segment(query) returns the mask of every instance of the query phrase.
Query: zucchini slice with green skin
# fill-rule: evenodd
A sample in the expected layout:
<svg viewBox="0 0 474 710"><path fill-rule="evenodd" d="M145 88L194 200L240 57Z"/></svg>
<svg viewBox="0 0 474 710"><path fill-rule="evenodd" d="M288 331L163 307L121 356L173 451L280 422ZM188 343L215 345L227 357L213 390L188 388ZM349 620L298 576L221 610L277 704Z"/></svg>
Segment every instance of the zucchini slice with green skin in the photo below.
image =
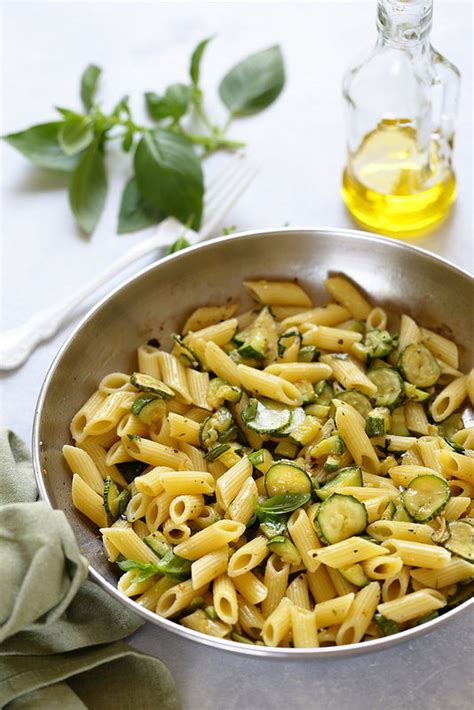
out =
<svg viewBox="0 0 474 710"><path fill-rule="evenodd" d="M242 396L242 390L238 387L232 385L222 378L216 377L209 381L207 393L207 401L210 406L215 409L223 405L225 400L234 403L239 402Z"/></svg>
<svg viewBox="0 0 474 710"><path fill-rule="evenodd" d="M368 524L368 518L366 508L362 503L352 496L339 493L332 493L328 498L323 501L315 517L315 525L318 536L322 541L328 544L333 544L353 536L356 536L364 532Z"/></svg>
<svg viewBox="0 0 474 710"><path fill-rule="evenodd" d="M295 338L301 342L302 337L299 331L295 328L289 328L280 335L277 342L277 351L278 357L282 358L284 355L286 350L289 346L293 344Z"/></svg>
<svg viewBox="0 0 474 710"><path fill-rule="evenodd" d="M265 449L259 449L259 450L252 452L248 454L248 458L250 462L255 468L262 473L266 473L267 471L273 463L273 459L272 455L269 450Z"/></svg>
<svg viewBox="0 0 474 710"><path fill-rule="evenodd" d="M209 462L213 462L220 456L231 448L230 444L220 444L215 447L211 449L204 455L204 459Z"/></svg>
<svg viewBox="0 0 474 710"><path fill-rule="evenodd" d="M329 473L336 472L339 468L342 455L336 454L330 454L327 458L323 466L323 470Z"/></svg>
<svg viewBox="0 0 474 710"><path fill-rule="evenodd" d="M175 392L163 382L150 375L134 372L130 378L130 383L140 391L154 394L165 399L170 399L175 397Z"/></svg>
<svg viewBox="0 0 474 710"><path fill-rule="evenodd" d="M152 549L155 554L161 558L166 554L172 550L172 546L166 539L164 535L160 531L156 531L151 533L144 538L144 542Z"/></svg>
<svg viewBox="0 0 474 710"><path fill-rule="evenodd" d="M339 472L336 476L326 483L320 488L316 490L317 496L322 500L324 500L332 494L336 488L347 487L363 487L363 481L361 468L357 467L346 467Z"/></svg>
<svg viewBox="0 0 474 710"><path fill-rule="evenodd" d="M403 407L395 407L391 412L391 433L396 436L409 436L410 433L406 424L404 409Z"/></svg>
<svg viewBox="0 0 474 710"><path fill-rule="evenodd" d="M252 430L260 434L268 434L277 435L288 427L291 423L293 414L292 410L285 405L269 399L263 399L261 400L255 399L249 401L249 406L255 406L255 415L250 420L247 413L244 419L247 427ZM256 401L256 405L252 404Z"/></svg>
<svg viewBox="0 0 474 710"><path fill-rule="evenodd" d="M438 435L444 437L445 439L449 439L458 431L464 427L464 426L461 414L457 413L454 413L449 416L441 423L438 424Z"/></svg>
<svg viewBox="0 0 474 710"><path fill-rule="evenodd" d="M300 392L302 396L303 400L303 405L308 404L314 403L316 400L316 396L313 384L306 380L299 380L292 383Z"/></svg>
<svg viewBox="0 0 474 710"><path fill-rule="evenodd" d="M278 336L274 319L268 306L264 306L251 326L241 333L239 340L245 335L245 339L240 344L238 348L238 354L245 359L255 360L260 363L266 359L271 360L275 359L277 354L277 342Z"/></svg>
<svg viewBox="0 0 474 710"><path fill-rule="evenodd" d="M304 470L292 461L281 460L273 464L267 471L265 475L265 489L269 498L286 493L303 493L310 494L312 489L311 480Z"/></svg>
<svg viewBox="0 0 474 710"><path fill-rule="evenodd" d="M314 362L318 361L320 356L320 352L318 348L313 345L308 345L300 348L298 355L298 362Z"/></svg>
<svg viewBox="0 0 474 710"><path fill-rule="evenodd" d="M343 569L339 568L338 570L341 575L348 581L358 587L362 587L367 585L370 581L360 563L357 563Z"/></svg>
<svg viewBox="0 0 474 710"><path fill-rule="evenodd" d="M200 368L200 363L199 359L194 351L186 344L181 336L177 333L173 333L172 337L175 342L175 346L177 350L178 357L185 366L191 367L196 369Z"/></svg>
<svg viewBox="0 0 474 710"><path fill-rule="evenodd" d="M114 521L125 511L129 496L129 491L125 489L119 493L118 487L110 476L109 476L104 479L104 492L103 490L104 506L105 510L108 516Z"/></svg>
<svg viewBox="0 0 474 710"><path fill-rule="evenodd" d="M404 507L409 516L416 522L424 522L432 519L441 513L447 504L451 496L450 488L446 480L437 475L426 474L415 477L401 494L401 499Z"/></svg>
<svg viewBox="0 0 474 710"><path fill-rule="evenodd" d="M209 451L218 445L236 439L238 435L238 431L231 413L226 407L220 407L218 410L209 416L202 422L200 432L200 441L201 447Z"/></svg>
<svg viewBox="0 0 474 710"><path fill-rule="evenodd" d="M319 442L319 443L312 447L311 452L311 458L318 458L325 455L342 455L345 450L344 443L338 432L336 433Z"/></svg>
<svg viewBox="0 0 474 710"><path fill-rule="evenodd" d="M372 405L369 398L366 395L354 389L352 390L347 390L338 394L336 399L346 402L356 409L365 419L372 409Z"/></svg>
<svg viewBox="0 0 474 710"><path fill-rule="evenodd" d="M131 413L139 418L144 423L148 425L155 421L164 417L167 411L166 404L163 399L163 398L156 395L149 394L137 398L133 403L131 409Z"/></svg>
<svg viewBox="0 0 474 710"><path fill-rule="evenodd" d="M365 431L369 437L379 436L383 436L389 432L391 427L391 421L390 410L386 407L377 407L367 414Z"/></svg>
<svg viewBox="0 0 474 710"><path fill-rule="evenodd" d="M403 349L398 358L397 366L400 371L408 382L419 388L429 387L435 384L438 380L441 374L440 368L436 360L428 348L421 343L416 344L412 343Z"/></svg>
<svg viewBox="0 0 474 710"><path fill-rule="evenodd" d="M320 405L329 406L331 402L334 397L334 388L332 383L326 380L322 380L315 385L316 402Z"/></svg>
<svg viewBox="0 0 474 710"><path fill-rule="evenodd" d="M275 436L279 438L290 437L295 430L302 426L304 422L306 417L306 413L302 407L296 407L291 410L291 418L288 426L281 430L275 433Z"/></svg>
<svg viewBox="0 0 474 710"><path fill-rule="evenodd" d="M396 511L396 507L394 502L391 499L381 516L381 520L392 520L394 516Z"/></svg>
<svg viewBox="0 0 474 710"><path fill-rule="evenodd" d="M461 519L448 523L448 530L450 534L449 539L443 543L443 546L453 554L469 562L474 563L474 527Z"/></svg>
<svg viewBox="0 0 474 710"><path fill-rule="evenodd" d="M268 541L267 545L272 552L276 554L285 562L287 562L292 565L299 565L301 561L301 557L297 549L290 539L282 535L273 538Z"/></svg>
<svg viewBox="0 0 474 710"><path fill-rule="evenodd" d="M430 397L430 393L423 390L419 389L413 384L409 382L404 382L404 390L406 398L412 401L419 402L424 402Z"/></svg>
<svg viewBox="0 0 474 710"><path fill-rule="evenodd" d="M395 370L391 368L376 368L368 371L367 375L371 382L376 385L377 391L373 398L377 407L387 407L390 409L397 407L404 400L404 383L399 373Z"/></svg>
<svg viewBox="0 0 474 710"><path fill-rule="evenodd" d="M394 348L392 337L387 330L374 329L372 330L366 331L365 336L362 342L370 358L382 358L388 355Z"/></svg>

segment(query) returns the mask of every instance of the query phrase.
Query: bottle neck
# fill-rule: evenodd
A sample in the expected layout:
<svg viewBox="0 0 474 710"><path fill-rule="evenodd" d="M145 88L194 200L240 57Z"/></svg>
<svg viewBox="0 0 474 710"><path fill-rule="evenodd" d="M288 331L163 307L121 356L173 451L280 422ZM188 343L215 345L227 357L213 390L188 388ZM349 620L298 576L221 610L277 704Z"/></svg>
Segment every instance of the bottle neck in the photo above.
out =
<svg viewBox="0 0 474 710"><path fill-rule="evenodd" d="M386 43L409 48L428 43L432 21L433 0L378 0L377 19L377 26L381 40Z"/></svg>

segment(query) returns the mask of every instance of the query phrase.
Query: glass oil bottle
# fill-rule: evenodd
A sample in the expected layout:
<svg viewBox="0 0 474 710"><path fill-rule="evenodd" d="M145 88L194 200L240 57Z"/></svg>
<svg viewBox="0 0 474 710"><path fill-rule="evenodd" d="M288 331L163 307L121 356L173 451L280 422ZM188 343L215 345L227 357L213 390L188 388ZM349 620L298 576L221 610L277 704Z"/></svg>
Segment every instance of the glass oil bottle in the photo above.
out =
<svg viewBox="0 0 474 710"><path fill-rule="evenodd" d="M346 113L348 158L343 177L342 196L349 210L357 222L367 229L403 239L425 233L442 221L449 212L456 196L456 182L452 164L453 143L460 84L459 70L430 45L433 0L378 0L377 17L378 38L375 47L368 57L351 67L344 76L343 91Z"/></svg>

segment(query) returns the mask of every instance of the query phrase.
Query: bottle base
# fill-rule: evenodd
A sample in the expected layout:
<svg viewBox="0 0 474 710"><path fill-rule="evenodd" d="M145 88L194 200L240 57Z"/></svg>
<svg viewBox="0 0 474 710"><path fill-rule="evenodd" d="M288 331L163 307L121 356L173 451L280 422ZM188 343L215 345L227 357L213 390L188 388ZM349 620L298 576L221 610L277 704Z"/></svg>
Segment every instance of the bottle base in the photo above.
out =
<svg viewBox="0 0 474 710"><path fill-rule="evenodd" d="M346 168L343 175L342 196L347 207L352 216L359 225L369 230L400 239L411 238L424 235L439 225L447 217L456 198L456 181L453 173L429 189L422 192L405 195L395 195L378 193L366 187L353 177Z"/></svg>

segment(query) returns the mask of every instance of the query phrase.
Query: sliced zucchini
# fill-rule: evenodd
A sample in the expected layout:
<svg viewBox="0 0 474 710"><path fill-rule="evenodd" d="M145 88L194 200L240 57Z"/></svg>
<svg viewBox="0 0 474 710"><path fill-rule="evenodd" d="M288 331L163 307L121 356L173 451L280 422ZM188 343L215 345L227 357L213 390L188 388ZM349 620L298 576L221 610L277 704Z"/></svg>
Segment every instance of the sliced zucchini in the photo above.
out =
<svg viewBox="0 0 474 710"><path fill-rule="evenodd" d="M333 544L353 536L361 534L366 528L368 524L368 520L366 508L362 503L352 496L338 493L333 493L323 501L319 508L315 520L315 524L318 535L322 541L328 544Z"/></svg>
<svg viewBox="0 0 474 710"><path fill-rule="evenodd" d="M204 456L204 459L209 462L212 462L216 460L223 454L231 448L230 444L220 444L209 450Z"/></svg>
<svg viewBox="0 0 474 710"><path fill-rule="evenodd" d="M174 353L183 364L189 367L196 368L196 369L200 367L200 363L199 359L194 351L184 342L182 337L178 333L173 333L172 337L175 343Z"/></svg>
<svg viewBox="0 0 474 710"><path fill-rule="evenodd" d="M379 436L383 436L389 432L391 428L391 421L390 410L386 407L377 407L367 414L365 431L369 437Z"/></svg>
<svg viewBox="0 0 474 710"><path fill-rule="evenodd" d="M111 477L109 476L104 479L104 489L103 493L104 503L104 507L107 514L114 522L125 511L129 497L129 493L127 489L125 489L120 492L117 486Z"/></svg>
<svg viewBox="0 0 474 710"><path fill-rule="evenodd" d="M385 330L374 329L366 332L362 343L370 358L382 358L388 355L394 348L393 340L389 332Z"/></svg>
<svg viewBox="0 0 474 710"><path fill-rule="evenodd" d="M248 454L248 458L254 467L261 472L264 473L268 470L273 463L273 458L271 452L263 448L256 451L252 452Z"/></svg>
<svg viewBox="0 0 474 710"><path fill-rule="evenodd" d="M201 426L200 433L200 439L201 447L207 450L211 450L219 444L226 443L237 438L238 434L238 430L231 413L226 407L220 407L219 409L204 420Z"/></svg>
<svg viewBox="0 0 474 710"><path fill-rule="evenodd" d="M292 565L299 565L301 561L301 557L297 549L290 539L281 535L273 538L268 541L267 545L272 552L276 554L285 562L287 562Z"/></svg>
<svg viewBox="0 0 474 710"><path fill-rule="evenodd" d="M293 459L297 456L298 450L298 445L286 440L281 440L278 444L274 450L274 455L276 459Z"/></svg>
<svg viewBox="0 0 474 710"><path fill-rule="evenodd" d="M311 415L316 417L320 420L324 420L328 418L330 411L330 407L318 404L311 404L304 407L306 414Z"/></svg>
<svg viewBox="0 0 474 710"><path fill-rule="evenodd" d="M285 428L280 430L273 435L279 438L290 437L293 431L302 425L305 420L306 415L302 407L297 407L292 409L291 410L291 418L289 424Z"/></svg>
<svg viewBox="0 0 474 710"><path fill-rule="evenodd" d="M391 499L381 516L381 520L392 520L396 511L396 507L394 502Z"/></svg>
<svg viewBox="0 0 474 710"><path fill-rule="evenodd" d="M399 356L397 364L398 368L408 382L420 388L429 387L435 384L438 380L441 374L441 370L436 360L428 348L422 344L418 344L412 343L402 350Z"/></svg>
<svg viewBox="0 0 474 710"><path fill-rule="evenodd" d="M444 438L449 439L458 431L464 427L464 426L461 414L455 413L445 419L442 423L438 424L438 434Z"/></svg>
<svg viewBox="0 0 474 710"><path fill-rule="evenodd" d="M303 400L303 404L310 404L316 402L316 396L313 384L306 380L299 380L292 383L300 392L302 396Z"/></svg>
<svg viewBox="0 0 474 710"><path fill-rule="evenodd" d="M401 628L399 624L392 620L385 618L381 614L377 613L374 617L376 623L384 636L392 635L400 632Z"/></svg>
<svg viewBox="0 0 474 710"><path fill-rule="evenodd" d="M232 385L225 380L219 377L214 377L209 383L206 400L211 408L215 409L223 405L224 401L228 401L234 403L239 402L242 396L242 390L238 387Z"/></svg>
<svg viewBox="0 0 474 710"><path fill-rule="evenodd" d="M423 390L419 389L413 384L409 382L404 382L404 389L405 397L411 401L420 402L424 402L430 397L430 393Z"/></svg>
<svg viewBox="0 0 474 710"><path fill-rule="evenodd" d="M342 460L342 455L338 454L332 454L327 457L322 469L326 472L331 473L335 472L339 469L341 460Z"/></svg>
<svg viewBox="0 0 474 710"><path fill-rule="evenodd" d="M144 537L144 541L153 551L159 558L163 557L172 550L172 546L166 539L162 532L159 531L155 531Z"/></svg>
<svg viewBox="0 0 474 710"><path fill-rule="evenodd" d="M391 433L396 436L409 436L410 433L406 424L405 414L403 406L394 408L391 413Z"/></svg>
<svg viewBox="0 0 474 710"><path fill-rule="evenodd" d="M260 434L271 434L275 435L284 430L290 425L292 418L292 410L285 405L269 399L251 399L245 414L244 420L248 428ZM252 412L248 411L252 407Z"/></svg>
<svg viewBox="0 0 474 710"><path fill-rule="evenodd" d="M134 372L130 378L130 383L140 391L154 394L165 399L170 399L175 397L174 391L164 383L158 379L150 375Z"/></svg>
<svg viewBox="0 0 474 710"><path fill-rule="evenodd" d="M326 380L322 380L315 385L316 403L320 405L329 406L331 402L334 397L334 388L332 383Z"/></svg>
<svg viewBox="0 0 474 710"><path fill-rule="evenodd" d="M332 494L336 488L347 487L359 487L363 486L363 481L361 468L357 467L346 467L339 472L336 476L326 483L320 488L315 491L321 500L324 500Z"/></svg>
<svg viewBox="0 0 474 710"><path fill-rule="evenodd" d="M142 474L144 470L148 467L148 464L140 461L130 461L117 464L117 467L127 482L130 483L138 476Z"/></svg>
<svg viewBox="0 0 474 710"><path fill-rule="evenodd" d="M366 330L366 326L364 321L360 320L352 319L348 319L350 320L345 321L337 326L339 328L344 330L348 330L353 332L357 332L361 334L364 334Z"/></svg>
<svg viewBox="0 0 474 710"><path fill-rule="evenodd" d="M417 522L424 522L432 519L441 513L447 504L451 496L449 485L444 479L437 475L426 474L415 477L401 494L401 498L404 507L409 516Z"/></svg>
<svg viewBox="0 0 474 710"><path fill-rule="evenodd" d="M262 362L254 358L248 358L244 357L239 353L238 349L235 348L228 351L226 351L231 360L237 364L244 364L250 367L254 367L256 368L261 367Z"/></svg>
<svg viewBox="0 0 474 710"><path fill-rule="evenodd" d="M367 375L372 383L376 385L377 391L373 398L377 407L387 407L392 409L398 406L404 400L404 384L402 379L398 372L391 368L375 368L370 370Z"/></svg>
<svg viewBox="0 0 474 710"><path fill-rule="evenodd" d="M346 402L356 409L365 419L372 408L370 400L367 396L354 389L344 391L337 395L337 399Z"/></svg>
<svg viewBox="0 0 474 710"><path fill-rule="evenodd" d="M461 519L448 523L448 530L450 534L449 539L443 543L443 546L455 555L469 562L474 563L474 527L469 523L465 522Z"/></svg>
<svg viewBox="0 0 474 710"><path fill-rule="evenodd" d="M286 349L292 345L296 340L301 341L302 336L296 328L289 328L280 335L277 342L277 351L278 357L282 358L284 356Z"/></svg>
<svg viewBox="0 0 474 710"><path fill-rule="evenodd" d="M348 581L358 587L362 587L367 585L370 581L365 572L362 565L359 563L357 563L343 569L339 568L338 570L341 575Z"/></svg>
<svg viewBox="0 0 474 710"><path fill-rule="evenodd" d="M271 539L284 534L287 529L287 519L286 515L265 513L259 515L260 525L260 529L268 539Z"/></svg>
<svg viewBox="0 0 474 710"><path fill-rule="evenodd" d="M157 420L162 418L166 415L167 409L166 404L162 398L153 394L149 394L137 398L133 403L131 409L131 413L139 418L144 423L148 425Z"/></svg>
<svg viewBox="0 0 474 710"><path fill-rule="evenodd" d="M402 522L411 522L412 519L406 510L400 499L397 498L395 503L394 501L395 509L391 520Z"/></svg>
<svg viewBox="0 0 474 710"><path fill-rule="evenodd" d="M268 306L264 306L252 325L245 331L245 339L238 348L238 352L240 356L246 359L252 359L261 362L267 359L271 360L275 359L277 352L277 332L274 319Z"/></svg>
<svg viewBox="0 0 474 710"><path fill-rule="evenodd" d="M298 362L315 362L319 360L320 355L320 351L316 346L312 345L307 345L300 348L298 355Z"/></svg>
<svg viewBox="0 0 474 710"><path fill-rule="evenodd" d="M265 475L265 487L267 495L271 497L287 493L303 493L310 494L312 489L310 478L303 469L292 461L281 460L270 467Z"/></svg>
<svg viewBox="0 0 474 710"><path fill-rule="evenodd" d="M345 450L344 443L338 432L336 433L325 439L324 439L311 448L311 458L318 458L327 455L339 455L343 454Z"/></svg>

